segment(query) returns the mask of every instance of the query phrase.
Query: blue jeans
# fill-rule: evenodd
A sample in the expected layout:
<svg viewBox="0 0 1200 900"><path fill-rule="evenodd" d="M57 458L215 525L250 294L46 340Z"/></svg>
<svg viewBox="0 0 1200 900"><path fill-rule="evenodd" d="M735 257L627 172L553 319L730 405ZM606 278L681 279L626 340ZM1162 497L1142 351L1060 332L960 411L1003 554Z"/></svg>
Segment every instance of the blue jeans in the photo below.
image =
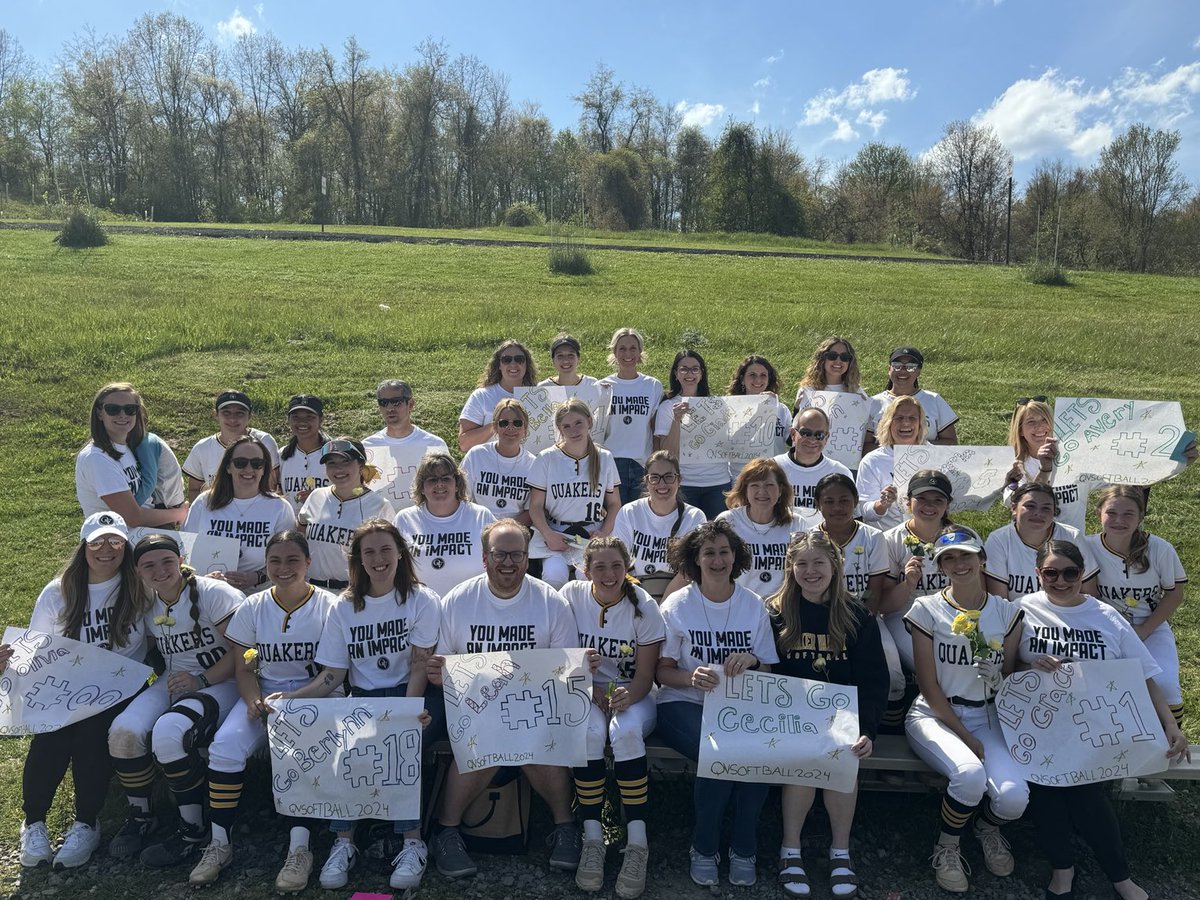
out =
<svg viewBox="0 0 1200 900"><path fill-rule="evenodd" d="M690 486L686 484L682 485L681 490L685 502L702 510L709 521L713 520L727 508L724 494L732 487L729 481L722 484L709 486Z"/></svg>
<svg viewBox="0 0 1200 900"><path fill-rule="evenodd" d="M694 787L694 811L695 819L692 846L698 853L712 857L719 853L721 827L726 809L733 803L733 825L730 850L740 857L756 856L759 817L770 787L764 784L696 777ZM698 759L703 706L684 700L659 704L656 734L673 749L694 762Z"/></svg>
<svg viewBox="0 0 1200 900"><path fill-rule="evenodd" d="M619 490L622 505L628 504L641 497L645 470L641 463L632 458L616 457L615 462L620 479Z"/></svg>

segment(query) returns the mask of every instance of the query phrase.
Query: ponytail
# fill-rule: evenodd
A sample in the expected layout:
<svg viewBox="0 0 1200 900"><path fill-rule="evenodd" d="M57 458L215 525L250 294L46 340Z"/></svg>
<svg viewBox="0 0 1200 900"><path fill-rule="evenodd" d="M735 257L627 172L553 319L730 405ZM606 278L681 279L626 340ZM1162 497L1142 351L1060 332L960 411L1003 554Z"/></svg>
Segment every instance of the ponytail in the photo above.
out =
<svg viewBox="0 0 1200 900"><path fill-rule="evenodd" d="M182 564L180 568L189 595L190 607L190 614L193 624L192 633L197 643L201 641L202 633L200 622L199 591L196 576L196 572L192 567Z"/></svg>

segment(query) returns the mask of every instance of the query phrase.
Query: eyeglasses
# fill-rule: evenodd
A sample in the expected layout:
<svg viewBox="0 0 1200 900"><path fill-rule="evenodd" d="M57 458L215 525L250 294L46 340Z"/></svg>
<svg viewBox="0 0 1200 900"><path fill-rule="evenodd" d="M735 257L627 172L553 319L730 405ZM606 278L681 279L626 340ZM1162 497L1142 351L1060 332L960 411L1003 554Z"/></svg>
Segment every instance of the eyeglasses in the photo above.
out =
<svg viewBox="0 0 1200 900"><path fill-rule="evenodd" d="M407 396L405 397L381 398L377 398L377 402L380 407L384 408L404 405L411 401L411 396Z"/></svg>
<svg viewBox="0 0 1200 900"><path fill-rule="evenodd" d="M828 436L828 432L824 430L813 430L803 427L796 429L798 436L802 438L808 438L816 440L823 440Z"/></svg>
<svg viewBox="0 0 1200 900"><path fill-rule="evenodd" d="M454 474L444 474L442 475L431 475L423 479L423 483L427 485L449 484L454 482L456 480Z"/></svg>
<svg viewBox="0 0 1200 900"><path fill-rule="evenodd" d="M921 367L918 363L890 363L890 367L893 371L914 372L918 371Z"/></svg>
<svg viewBox="0 0 1200 900"><path fill-rule="evenodd" d="M512 551L490 550L488 554L490 558L494 563L501 564L510 561L515 564L519 564L526 560L528 555L527 551Z"/></svg>
<svg viewBox="0 0 1200 900"><path fill-rule="evenodd" d="M1073 582L1078 580L1082 574L1082 570L1074 566L1070 566L1062 569L1046 568L1040 569L1039 572L1044 581L1055 581L1062 580L1068 582Z"/></svg>
<svg viewBox="0 0 1200 900"><path fill-rule="evenodd" d="M92 550L98 550L102 548L106 545L112 549L120 549L126 544L126 540L119 536L112 535L92 540L87 542L87 547Z"/></svg>
<svg viewBox="0 0 1200 900"><path fill-rule="evenodd" d="M674 484L679 480L679 476L674 473L667 473L665 474L650 474L646 476L647 483L651 485L664 484L670 485Z"/></svg>
<svg viewBox="0 0 1200 900"><path fill-rule="evenodd" d="M522 354L515 354L511 355L502 355L499 359L500 363L504 365L517 364L525 364L527 361L527 357Z"/></svg>
<svg viewBox="0 0 1200 900"><path fill-rule="evenodd" d="M1025 397L1018 397L1015 404L1019 407L1026 405L1031 402L1038 402L1043 403L1047 402L1047 396L1043 395L1035 395L1037 396Z"/></svg>
<svg viewBox="0 0 1200 900"><path fill-rule="evenodd" d="M247 466L256 471L262 470L265 465L265 461L260 458L235 457L230 461L235 469L244 470Z"/></svg>
<svg viewBox="0 0 1200 900"><path fill-rule="evenodd" d="M822 358L826 361L833 361L852 362L854 357L851 353L845 352L826 351L822 354Z"/></svg>
<svg viewBox="0 0 1200 900"><path fill-rule="evenodd" d="M680 366L676 370L677 375L696 375L701 373L701 368L692 366L684 367Z"/></svg>
<svg viewBox="0 0 1200 900"><path fill-rule="evenodd" d="M105 403L101 405L104 413L110 416L116 416L120 415L131 416L136 416L139 411L139 404L125 404Z"/></svg>
<svg viewBox="0 0 1200 900"><path fill-rule="evenodd" d="M498 427L503 428L513 427L520 428L526 423L521 419L501 419L496 423Z"/></svg>

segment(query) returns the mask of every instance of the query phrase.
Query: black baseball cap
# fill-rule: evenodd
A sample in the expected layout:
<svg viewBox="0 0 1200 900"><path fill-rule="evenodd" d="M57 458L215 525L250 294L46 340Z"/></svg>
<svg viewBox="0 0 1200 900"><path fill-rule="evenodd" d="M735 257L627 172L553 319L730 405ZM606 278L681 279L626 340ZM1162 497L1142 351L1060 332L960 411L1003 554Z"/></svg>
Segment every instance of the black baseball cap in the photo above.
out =
<svg viewBox="0 0 1200 900"><path fill-rule="evenodd" d="M349 459L356 460L362 463L366 463L366 455L360 444L356 441L345 439L335 439L324 444L321 450L320 464L326 463L331 456L342 455Z"/></svg>
<svg viewBox="0 0 1200 900"><path fill-rule="evenodd" d="M287 408L288 413L297 410L307 410L319 415L323 415L323 402L320 398L313 395L296 395L289 400Z"/></svg>
<svg viewBox="0 0 1200 900"><path fill-rule="evenodd" d="M215 403L215 408L219 410L229 405L234 404L241 405L248 411L252 409L250 398L244 392L233 390L221 392L217 397Z"/></svg>
<svg viewBox="0 0 1200 900"><path fill-rule="evenodd" d="M924 359L923 355L918 349L911 347L899 347L892 350L888 362L893 363L906 356L912 358L918 366L923 366Z"/></svg>
<svg viewBox="0 0 1200 900"><path fill-rule="evenodd" d="M908 497L914 497L921 493L932 491L940 493L948 500L952 500L952 484L949 478L940 471L932 470L922 470L911 477L908 486Z"/></svg>

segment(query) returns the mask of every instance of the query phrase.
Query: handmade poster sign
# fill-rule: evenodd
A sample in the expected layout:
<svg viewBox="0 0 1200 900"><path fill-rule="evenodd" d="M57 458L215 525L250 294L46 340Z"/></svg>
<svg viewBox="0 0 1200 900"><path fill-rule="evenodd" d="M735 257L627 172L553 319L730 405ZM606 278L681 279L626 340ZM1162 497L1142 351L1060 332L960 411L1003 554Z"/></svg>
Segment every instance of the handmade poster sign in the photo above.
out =
<svg viewBox="0 0 1200 900"><path fill-rule="evenodd" d="M14 653L0 679L0 736L27 735L51 732L87 718L122 702L137 693L153 675L153 669L112 651L64 637L8 626L3 635L3 642L12 646Z"/></svg>
<svg viewBox="0 0 1200 900"><path fill-rule="evenodd" d="M686 398L689 408L680 423L680 462L706 463L723 462L744 463L752 459L779 455L787 449L782 438L776 435L778 402L774 396L766 394L755 396L715 396Z"/></svg>
<svg viewBox="0 0 1200 900"><path fill-rule="evenodd" d="M1176 402L1059 397L1055 403L1054 431L1059 441L1056 475L1085 483L1100 482L1148 485L1176 475L1184 468L1182 450L1196 437L1185 428L1180 404Z"/></svg>
<svg viewBox="0 0 1200 900"><path fill-rule="evenodd" d="M379 477L370 484L371 489L379 493L390 501L397 510L415 505L412 495L412 481L419 463L419 458L414 459L411 450L406 454L398 455L393 447L381 445L369 445L365 447L368 463L376 467L380 473Z"/></svg>
<svg viewBox="0 0 1200 900"><path fill-rule="evenodd" d="M557 443L558 435L554 426L554 418L557 411L573 394L587 404L592 413L593 421L591 432L592 439L598 444L603 444L612 392L607 386L598 387L582 386L573 389L569 395L567 388L555 385L543 385L534 387L519 387L514 390L515 395L529 416L528 435L522 448L535 454Z"/></svg>
<svg viewBox="0 0 1200 900"><path fill-rule="evenodd" d="M546 649L447 656L443 673L445 705L449 735L458 767L463 772L502 765L515 766L531 764L578 766L586 764L586 730L592 702L592 679L583 649Z"/></svg>
<svg viewBox="0 0 1200 900"><path fill-rule="evenodd" d="M282 701L268 718L268 734L272 768L272 788L277 811L288 816L339 820L378 819L387 820L411 820L420 818L422 729L418 718L424 706L423 698L330 698Z"/></svg>
<svg viewBox="0 0 1200 900"><path fill-rule="evenodd" d="M858 775L858 760L849 748L860 737L856 687L757 672L747 672L733 677L722 676L721 683L705 695L697 773L702 776L728 780L813 786L844 792L853 788Z"/></svg>
<svg viewBox="0 0 1200 900"><path fill-rule="evenodd" d="M241 546L236 538L184 532L179 532L179 538L183 545L184 561L202 575L214 572L237 571Z"/></svg>
<svg viewBox="0 0 1200 900"><path fill-rule="evenodd" d="M897 487L902 502L907 496L907 487L910 479L918 470L935 469L944 473L952 482L953 496L949 511L973 510L985 511L1000 497L1006 483L1007 474L1012 465L1013 455L1011 448L1003 446L924 445L914 446L894 446L893 484Z"/></svg>
<svg viewBox="0 0 1200 900"><path fill-rule="evenodd" d="M585 552L588 540L577 535L563 534L562 538L567 543L567 549L564 553L567 563L572 566L582 567ZM544 559L553 555L541 533L535 531L530 541L528 554L531 559Z"/></svg>
<svg viewBox="0 0 1200 900"><path fill-rule="evenodd" d="M858 394L828 391L814 391L811 396L811 405L824 411L830 419L830 438L824 449L824 454L853 470L857 469L862 457L863 438L867 427L872 402Z"/></svg>
<svg viewBox="0 0 1200 900"><path fill-rule="evenodd" d="M1030 669L1007 677L998 692L995 707L1009 750L1027 781L1050 786L1065 786L1150 774L1167 769L1167 741L1148 694L1142 668L1135 659L1068 663L1052 674ZM1056 655L1051 639L1045 652Z"/></svg>

